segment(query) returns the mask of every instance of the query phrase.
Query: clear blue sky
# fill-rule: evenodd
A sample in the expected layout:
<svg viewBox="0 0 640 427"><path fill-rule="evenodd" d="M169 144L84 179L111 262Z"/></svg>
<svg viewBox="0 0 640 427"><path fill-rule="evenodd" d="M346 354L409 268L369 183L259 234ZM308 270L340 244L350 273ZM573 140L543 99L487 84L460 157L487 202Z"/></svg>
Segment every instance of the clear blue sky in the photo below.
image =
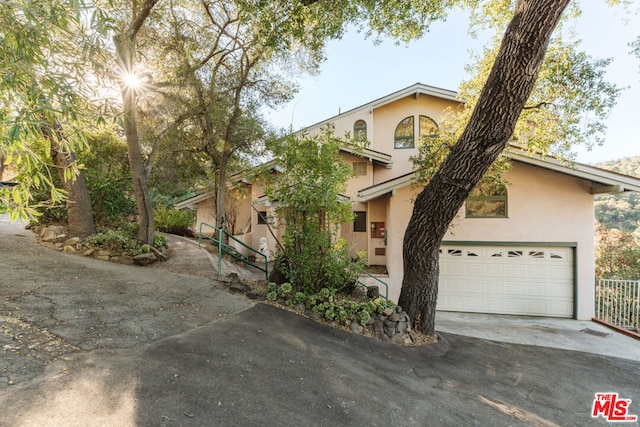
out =
<svg viewBox="0 0 640 427"><path fill-rule="evenodd" d="M268 116L274 126L287 128L291 125L296 129L313 124L378 98L418 82L455 91L465 76L464 67L470 60L469 50L481 48L481 41L472 39L467 34L467 21L461 13L453 13L445 23L437 23L424 38L409 45L396 46L392 41L385 40L379 46L352 30L343 39L330 43L327 52L327 61L323 63L319 76L301 79L301 90L293 101ZM618 103L607 120L608 129L605 144L590 151L578 150L578 162L592 163L640 154L640 60L630 54L628 44L640 34L640 16L627 14L619 7L606 7L603 1L582 1L583 15L574 25L582 40L584 49L592 56L598 58L614 58L607 71L607 78L621 87L628 87L619 98Z"/></svg>

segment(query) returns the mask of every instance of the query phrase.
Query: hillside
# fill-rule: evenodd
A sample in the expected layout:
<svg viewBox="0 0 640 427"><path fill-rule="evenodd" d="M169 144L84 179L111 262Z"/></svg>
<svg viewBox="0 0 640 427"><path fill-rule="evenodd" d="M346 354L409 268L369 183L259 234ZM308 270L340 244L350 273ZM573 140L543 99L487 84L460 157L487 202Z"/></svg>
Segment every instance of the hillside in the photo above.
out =
<svg viewBox="0 0 640 427"><path fill-rule="evenodd" d="M616 172L634 176L640 177L640 156L635 156L631 157L628 157L617 160L604 162L596 164L595 166L604 169L610 170Z"/></svg>
<svg viewBox="0 0 640 427"><path fill-rule="evenodd" d="M598 221L608 228L615 228L628 231L640 230L640 194L635 193L619 196L609 195L598 196L595 202L595 216ZM597 167L629 175L640 177L640 156L634 156L612 161L603 162L595 165Z"/></svg>

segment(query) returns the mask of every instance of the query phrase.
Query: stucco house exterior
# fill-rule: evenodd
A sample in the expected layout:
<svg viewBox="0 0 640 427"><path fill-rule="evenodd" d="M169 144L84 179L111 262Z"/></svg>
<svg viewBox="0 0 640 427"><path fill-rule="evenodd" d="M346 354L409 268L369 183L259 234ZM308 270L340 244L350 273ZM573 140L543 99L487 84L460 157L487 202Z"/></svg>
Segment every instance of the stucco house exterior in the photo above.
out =
<svg viewBox="0 0 640 427"><path fill-rule="evenodd" d="M445 237L441 248L438 310L590 319L594 314L595 279L594 274L594 194L640 191L640 179L581 164L566 165L555 159L531 156L515 149L506 152L513 165L505 177L511 185L493 194L472 193ZM354 177L348 182L347 194L356 218L352 224L341 224L341 237L366 252L369 265L386 265L390 299L398 301L403 275L402 250L403 237L412 212L412 199L417 193L410 157L417 154L420 135L427 135L435 131L445 108L461 104L455 92L418 83L308 127L305 131L312 134L332 125L335 135L365 136L371 145L359 157L344 149L344 159L353 165ZM272 249L276 242L266 226L273 219L273 209L260 186L238 174L230 179L237 194L234 209L237 234L245 243L257 248L261 237L266 237ZM205 193L179 203L177 207L195 209L198 223L213 223L212 194ZM277 174L277 161L269 164Z"/></svg>

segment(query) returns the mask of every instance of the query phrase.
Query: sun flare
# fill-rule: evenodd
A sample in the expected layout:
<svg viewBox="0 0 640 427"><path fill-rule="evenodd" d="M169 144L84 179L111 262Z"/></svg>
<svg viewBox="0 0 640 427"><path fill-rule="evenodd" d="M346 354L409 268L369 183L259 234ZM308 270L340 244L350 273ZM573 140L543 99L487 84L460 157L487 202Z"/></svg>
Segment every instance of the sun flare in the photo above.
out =
<svg viewBox="0 0 640 427"><path fill-rule="evenodd" d="M142 81L136 74L128 73L127 73L122 76L123 84L124 82L125 86L131 89L137 89L141 87Z"/></svg>

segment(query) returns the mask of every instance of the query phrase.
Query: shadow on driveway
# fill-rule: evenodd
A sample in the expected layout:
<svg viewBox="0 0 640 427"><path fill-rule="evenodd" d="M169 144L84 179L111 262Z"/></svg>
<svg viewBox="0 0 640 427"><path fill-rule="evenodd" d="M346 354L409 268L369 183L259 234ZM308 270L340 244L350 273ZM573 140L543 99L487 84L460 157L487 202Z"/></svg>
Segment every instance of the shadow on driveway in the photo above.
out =
<svg viewBox="0 0 640 427"><path fill-rule="evenodd" d="M5 425L262 425L267 422L277 425L370 425L374 426L475 425L531 425L535 426L605 424L604 420L589 417L595 392L614 391L633 401L629 412L638 414L638 379L640 364L620 359L563 350L500 343L446 334L438 345L412 348L396 346L331 328L268 305L259 304L254 307L185 333L136 348L92 351L51 365L45 376L0 395Z"/></svg>
<svg viewBox="0 0 640 427"><path fill-rule="evenodd" d="M566 350L505 343L444 333L438 345L418 347L400 347L335 329L265 304L255 304L245 298L227 293L213 279L186 274L118 265L61 253L39 246L30 232L0 223L0 378L0 426L140 426L280 425L463 426L469 425L492 426L526 425L533 426L608 424L602 419L589 417L596 392L618 392L621 398L631 399L630 414L640 414L640 362Z"/></svg>

